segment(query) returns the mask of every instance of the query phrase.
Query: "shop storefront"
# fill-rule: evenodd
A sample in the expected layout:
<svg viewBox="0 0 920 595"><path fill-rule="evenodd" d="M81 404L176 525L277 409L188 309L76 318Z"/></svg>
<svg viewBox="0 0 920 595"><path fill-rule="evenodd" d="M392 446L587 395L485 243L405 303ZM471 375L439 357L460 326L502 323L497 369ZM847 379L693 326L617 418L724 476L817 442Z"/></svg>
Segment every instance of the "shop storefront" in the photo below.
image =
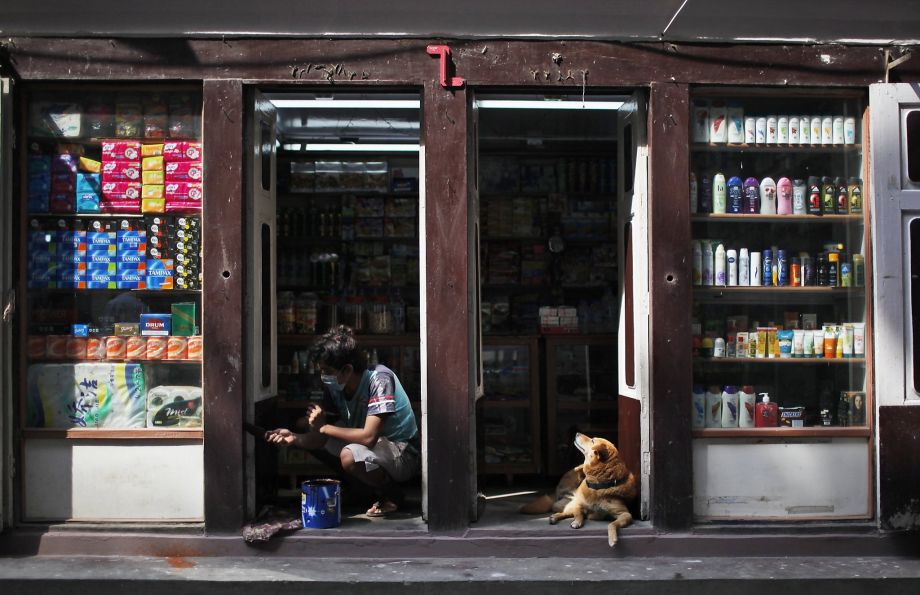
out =
<svg viewBox="0 0 920 595"><path fill-rule="evenodd" d="M410 556L433 546L447 556L487 546L535 556L534 537L592 553L574 531L516 514L514 493L547 489L577 461L571 442L576 431L612 439L641 483L635 535L652 550L656 535L729 521L759 521L767 532L818 521L856 523L861 530L904 529L917 522L910 503L913 364L909 342L910 288L886 280L910 269L912 162L906 148L900 215L879 198L880 161L912 131L910 90L874 85L887 77L885 48L869 46L678 45L648 42L448 40L439 50L426 40L136 39L19 36L4 46L3 240L4 316L2 415L6 472L2 499L7 552L42 546L37 528L93 522L118 531L152 523L184 529L215 552L249 519L267 502L298 495L299 481L319 471L305 452L268 450L244 432L245 424L291 424L319 389L306 351L316 335L339 323L353 327L371 360L396 369L412 401L422 436L423 476L406 486L412 503L397 528L344 523L334 536L299 533L288 547L344 552L370 533ZM916 65L907 62L891 72L915 81ZM890 127L892 109L905 121L901 130ZM581 530L606 535L600 522Z"/></svg>

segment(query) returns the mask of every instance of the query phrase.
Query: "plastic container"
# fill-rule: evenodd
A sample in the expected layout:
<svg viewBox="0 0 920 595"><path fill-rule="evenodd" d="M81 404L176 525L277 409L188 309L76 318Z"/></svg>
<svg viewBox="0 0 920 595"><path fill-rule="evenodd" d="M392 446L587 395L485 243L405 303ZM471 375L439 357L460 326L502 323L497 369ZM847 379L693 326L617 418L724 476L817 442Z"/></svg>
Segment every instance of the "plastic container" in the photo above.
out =
<svg viewBox="0 0 920 595"><path fill-rule="evenodd" d="M365 319L365 312L363 299L358 296L350 296L346 301L344 308L344 323L355 331L355 333L360 333L365 331L367 326Z"/></svg>
<svg viewBox="0 0 920 595"><path fill-rule="evenodd" d="M706 412L706 428L722 428L722 392L718 386L710 386L705 396Z"/></svg>
<svg viewBox="0 0 920 595"><path fill-rule="evenodd" d="M756 404L755 409L755 427L776 427L778 423L778 408L777 404L771 402L768 393L761 393L762 401Z"/></svg>
<svg viewBox="0 0 920 595"><path fill-rule="evenodd" d="M777 214L784 215L788 215L793 213L793 183L786 177L781 177L777 183Z"/></svg>
<svg viewBox="0 0 920 595"><path fill-rule="evenodd" d="M770 177L766 177L761 180L759 189L760 201L760 214L777 214L777 186L775 181Z"/></svg>
<svg viewBox="0 0 920 595"><path fill-rule="evenodd" d="M704 388L701 386L694 386L692 389L691 400L692 398L692 428L704 428L706 425L706 394Z"/></svg>
<svg viewBox="0 0 920 595"><path fill-rule="evenodd" d="M295 329L298 334L312 334L316 332L318 311L317 313L317 296L312 293L302 293L297 296L295 304Z"/></svg>
<svg viewBox="0 0 920 595"><path fill-rule="evenodd" d="M341 490L340 481L333 479L318 479L302 482L302 521L304 529L324 529L338 527L341 523Z"/></svg>
<svg viewBox="0 0 920 595"><path fill-rule="evenodd" d="M391 334L395 331L394 327L392 315L387 303L383 298L378 298L372 303L368 305L368 327L371 334Z"/></svg>
<svg viewBox="0 0 920 595"><path fill-rule="evenodd" d="M739 426L739 418L738 414L739 400L738 390L735 386L727 385L722 392L721 413L721 427L726 428L734 428Z"/></svg>
<svg viewBox="0 0 920 595"><path fill-rule="evenodd" d="M713 177L712 190L712 212L715 214L722 214L726 213L727 203L727 193L726 180L724 174L718 173Z"/></svg>
<svg viewBox="0 0 920 595"><path fill-rule="evenodd" d="M744 385L739 394L738 419L738 426L742 428L754 428L756 400L753 386L749 385Z"/></svg>

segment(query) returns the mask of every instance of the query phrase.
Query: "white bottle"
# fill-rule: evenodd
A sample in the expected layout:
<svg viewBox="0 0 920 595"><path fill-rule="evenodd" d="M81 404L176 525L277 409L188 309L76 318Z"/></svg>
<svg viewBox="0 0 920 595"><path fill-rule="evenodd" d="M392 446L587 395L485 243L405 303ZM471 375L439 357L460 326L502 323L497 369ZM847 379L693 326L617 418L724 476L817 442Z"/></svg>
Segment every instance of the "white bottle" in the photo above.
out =
<svg viewBox="0 0 920 595"><path fill-rule="evenodd" d="M726 252L723 244L719 243L714 254L714 285L719 286L725 286L727 281L726 276Z"/></svg>
<svg viewBox="0 0 920 595"><path fill-rule="evenodd" d="M726 342L724 338L719 337L714 339L713 350L713 358L726 358Z"/></svg>
<svg viewBox="0 0 920 595"><path fill-rule="evenodd" d="M760 184L760 214L777 214L776 187L776 183L771 177L764 177Z"/></svg>
<svg viewBox="0 0 920 595"><path fill-rule="evenodd" d="M703 240L702 243L702 264L701 268L702 274L702 286L712 286L713 284L714 265L713 260L714 255L711 242Z"/></svg>
<svg viewBox="0 0 920 595"><path fill-rule="evenodd" d="M800 129L799 144L802 145L811 145L811 120L809 116L800 116L799 131Z"/></svg>
<svg viewBox="0 0 920 595"><path fill-rule="evenodd" d="M749 145L754 145L756 142L756 118L748 116L744 120L744 142Z"/></svg>
<svg viewBox="0 0 920 595"><path fill-rule="evenodd" d="M788 124L789 128L789 145L798 145L800 142L800 120L799 116L794 116L789 116Z"/></svg>
<svg viewBox="0 0 920 595"><path fill-rule="evenodd" d="M725 102L718 102L714 101L711 105L709 111L709 143L725 143L727 139L727 110Z"/></svg>
<svg viewBox="0 0 920 595"><path fill-rule="evenodd" d="M767 134L767 118L761 116L756 119L755 126L756 144L766 144Z"/></svg>
<svg viewBox="0 0 920 595"><path fill-rule="evenodd" d="M749 278L750 286L759 286L762 284L761 271L761 252L750 252L750 273Z"/></svg>
<svg viewBox="0 0 920 595"><path fill-rule="evenodd" d="M693 142L700 143L709 143L709 102L704 100L693 100Z"/></svg>
<svg viewBox="0 0 920 595"><path fill-rule="evenodd" d="M773 115L769 115L767 118L766 144L771 145L777 144L778 132L778 120L777 116Z"/></svg>
<svg viewBox="0 0 920 595"><path fill-rule="evenodd" d="M694 287L702 285L702 249L700 241L696 240L692 240L692 279Z"/></svg>
<svg viewBox="0 0 920 595"><path fill-rule="evenodd" d="M815 115L810 117L811 127L811 145L822 145L822 116Z"/></svg>
<svg viewBox="0 0 920 595"><path fill-rule="evenodd" d="M705 396L706 416L706 428L718 428L722 427L722 397L721 392L718 386L710 386Z"/></svg>
<svg viewBox="0 0 920 595"><path fill-rule="evenodd" d="M739 252L738 261L738 284L741 286L750 286L750 258L748 249L742 247Z"/></svg>
<svg viewBox="0 0 920 595"><path fill-rule="evenodd" d="M752 386L748 385L742 387L739 397L738 418L740 428L754 428L754 415L756 403L756 396Z"/></svg>
<svg viewBox="0 0 920 595"><path fill-rule="evenodd" d="M833 145L833 117L829 115L821 116L821 138L820 145ZM816 141L815 144L819 144Z"/></svg>
<svg viewBox="0 0 920 595"><path fill-rule="evenodd" d="M777 143L781 145L787 145L789 142L789 120L788 116L782 115L777 117Z"/></svg>
<svg viewBox="0 0 920 595"><path fill-rule="evenodd" d="M695 174L691 172L690 175L689 191L690 207L690 213L694 213L694 214L698 212L698 186L697 179Z"/></svg>
<svg viewBox="0 0 920 595"><path fill-rule="evenodd" d="M844 120L843 116L835 116L832 121L832 140L834 145L843 145L845 139L844 124Z"/></svg>
<svg viewBox="0 0 920 595"><path fill-rule="evenodd" d="M726 213L726 197L727 196L725 175L721 173L716 173L713 178L712 189L712 212L715 214L722 214Z"/></svg>
<svg viewBox="0 0 920 595"><path fill-rule="evenodd" d="M739 423L738 409L739 403L738 389L735 386L727 385L722 393L721 414L721 427L726 428L738 427Z"/></svg>
<svg viewBox="0 0 920 595"><path fill-rule="evenodd" d="M744 124L743 107L738 104L730 104L727 110L727 140L729 144L742 144L744 141Z"/></svg>
<svg viewBox="0 0 920 595"><path fill-rule="evenodd" d="M727 286L738 286L738 259L736 249L730 249L726 251L727 273Z"/></svg>
<svg viewBox="0 0 920 595"><path fill-rule="evenodd" d="M844 120L844 143L848 145L855 144L856 136L856 122L855 117L846 117Z"/></svg>
<svg viewBox="0 0 920 595"><path fill-rule="evenodd" d="M694 386L692 389L692 428L704 428L706 425L706 396L705 391L702 386Z"/></svg>

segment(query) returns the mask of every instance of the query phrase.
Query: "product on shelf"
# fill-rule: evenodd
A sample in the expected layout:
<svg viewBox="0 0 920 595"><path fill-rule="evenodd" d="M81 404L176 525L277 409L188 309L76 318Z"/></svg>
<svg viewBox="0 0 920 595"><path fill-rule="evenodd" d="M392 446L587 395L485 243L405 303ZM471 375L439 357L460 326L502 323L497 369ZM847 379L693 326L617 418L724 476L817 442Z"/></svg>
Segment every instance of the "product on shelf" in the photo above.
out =
<svg viewBox="0 0 920 595"><path fill-rule="evenodd" d="M202 427L202 391L200 387L194 386L171 386L165 385L154 387L147 392L146 399L147 406L146 417L146 426L150 428L171 427Z"/></svg>

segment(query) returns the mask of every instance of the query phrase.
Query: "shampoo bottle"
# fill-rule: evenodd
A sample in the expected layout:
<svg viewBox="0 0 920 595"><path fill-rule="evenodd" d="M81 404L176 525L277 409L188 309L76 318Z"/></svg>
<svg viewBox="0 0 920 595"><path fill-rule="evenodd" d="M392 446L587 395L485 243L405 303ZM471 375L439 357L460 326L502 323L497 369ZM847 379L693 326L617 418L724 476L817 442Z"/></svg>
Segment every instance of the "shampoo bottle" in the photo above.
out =
<svg viewBox="0 0 920 595"><path fill-rule="evenodd" d="M718 428L722 427L722 397L720 388L717 386L710 386L707 391L705 398L706 412L706 427L711 428Z"/></svg>
<svg viewBox="0 0 920 595"><path fill-rule="evenodd" d="M760 198L760 214L776 214L777 212L776 197L777 189L775 181L771 177L766 177L761 181L759 190Z"/></svg>
<svg viewBox="0 0 920 595"><path fill-rule="evenodd" d="M756 400L753 386L746 385L742 387L739 397L739 414L738 419L740 428L754 428Z"/></svg>
<svg viewBox="0 0 920 595"><path fill-rule="evenodd" d="M777 404L771 402L768 393L761 393L762 398L762 402L756 404L755 411L755 427L776 427L778 423L778 408Z"/></svg>
<svg viewBox="0 0 920 595"><path fill-rule="evenodd" d="M743 212L750 214L759 214L760 208L759 181L753 177L749 177L744 181L743 188Z"/></svg>
<svg viewBox="0 0 920 595"><path fill-rule="evenodd" d="M782 177L777 183L777 213L783 215L793 214L793 186L791 181L786 177Z"/></svg>
<svg viewBox="0 0 920 595"><path fill-rule="evenodd" d="M702 286L712 286L714 281L713 276L713 250L711 242L703 240L702 243L702 265L701 269L702 273Z"/></svg>
<svg viewBox="0 0 920 595"><path fill-rule="evenodd" d="M713 178L712 187L712 212L715 214L722 214L726 213L727 197L727 192L725 176L721 173L717 173Z"/></svg>
<svg viewBox="0 0 920 595"><path fill-rule="evenodd" d="M706 425L706 395L703 387L697 385L692 388L692 428L704 428Z"/></svg>
<svg viewBox="0 0 920 595"><path fill-rule="evenodd" d="M702 249L700 241L696 240L692 240L692 275L693 285L698 286L702 285Z"/></svg>
<svg viewBox="0 0 920 595"><path fill-rule="evenodd" d="M721 427L726 428L738 427L739 423L738 409L739 405L739 398L736 386L727 385L722 392L721 419Z"/></svg>

